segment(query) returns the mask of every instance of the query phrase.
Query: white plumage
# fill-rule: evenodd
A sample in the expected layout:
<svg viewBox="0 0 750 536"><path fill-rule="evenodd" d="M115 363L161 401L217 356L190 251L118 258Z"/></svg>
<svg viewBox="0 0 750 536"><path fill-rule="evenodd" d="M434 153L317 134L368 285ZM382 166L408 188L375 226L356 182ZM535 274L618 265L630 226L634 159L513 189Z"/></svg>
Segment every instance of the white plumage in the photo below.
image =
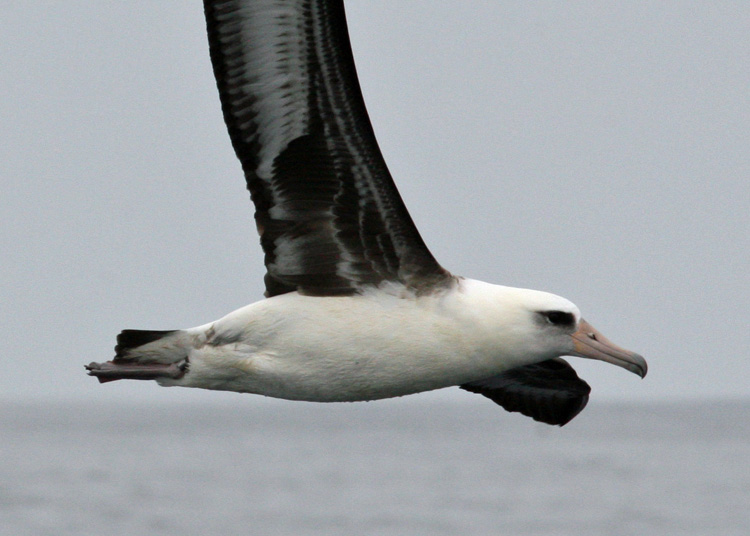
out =
<svg viewBox="0 0 750 536"><path fill-rule="evenodd" d="M575 352L569 334L548 323L539 321L536 311L541 308L569 311L578 317L577 308L567 300L542 292L497 286L471 280L461 280L453 291L419 297L401 295L397 292L371 290L355 297L309 297L289 293L246 306L213 323L176 333L183 346L180 351L190 362L190 373L178 379L160 379L161 384L256 393L280 398L323 402L370 400L404 395L461 384L489 377L511 368Z"/></svg>
<svg viewBox="0 0 750 536"><path fill-rule="evenodd" d="M86 367L103 382L121 379L155 380L162 385L236 391L289 399L324 402L369 400L399 396L457 385L486 396L506 408L552 424L565 424L585 407L590 389L559 356L572 355L608 361L644 377L647 365L641 356L613 345L581 318L577 307L564 298L544 292L500 286L455 276L440 266L424 244L399 195L378 148L361 95L348 38L342 0L204 0L212 62L230 138L242 166L256 210L255 217L266 261L266 300L243 307L210 324L185 330L163 331L124 330L119 336L114 360Z"/></svg>

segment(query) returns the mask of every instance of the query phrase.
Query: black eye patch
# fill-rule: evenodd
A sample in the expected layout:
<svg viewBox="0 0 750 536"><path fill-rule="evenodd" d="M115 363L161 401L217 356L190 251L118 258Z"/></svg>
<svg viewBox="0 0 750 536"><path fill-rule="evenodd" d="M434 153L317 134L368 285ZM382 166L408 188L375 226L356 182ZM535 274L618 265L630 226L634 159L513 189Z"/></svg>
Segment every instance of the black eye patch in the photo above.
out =
<svg viewBox="0 0 750 536"><path fill-rule="evenodd" d="M575 319L574 315L568 312L560 311L545 311L539 313L550 323L554 325L567 326L573 326L575 323Z"/></svg>

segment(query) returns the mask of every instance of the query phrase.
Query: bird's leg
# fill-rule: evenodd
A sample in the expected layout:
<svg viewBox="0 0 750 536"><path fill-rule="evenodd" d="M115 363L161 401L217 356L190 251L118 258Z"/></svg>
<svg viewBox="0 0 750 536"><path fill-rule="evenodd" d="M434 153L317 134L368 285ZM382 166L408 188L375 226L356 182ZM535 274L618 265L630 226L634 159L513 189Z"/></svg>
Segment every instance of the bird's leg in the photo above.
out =
<svg viewBox="0 0 750 536"><path fill-rule="evenodd" d="M104 363L97 363L93 362L85 366L89 375L94 376L102 383L123 379L146 380L153 380L159 378L166 378L179 379L184 375L188 368L189 363L187 358L177 363L166 364L156 363L150 363L144 364L136 362L126 362L108 361Z"/></svg>

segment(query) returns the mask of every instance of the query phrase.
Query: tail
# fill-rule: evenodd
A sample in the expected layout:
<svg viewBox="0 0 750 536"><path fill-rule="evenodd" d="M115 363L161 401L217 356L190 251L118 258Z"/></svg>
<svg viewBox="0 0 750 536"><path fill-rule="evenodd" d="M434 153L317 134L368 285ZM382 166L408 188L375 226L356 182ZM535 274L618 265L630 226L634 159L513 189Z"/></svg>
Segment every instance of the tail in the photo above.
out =
<svg viewBox="0 0 750 536"><path fill-rule="evenodd" d="M173 334L180 334L182 330L171 330L163 331L126 329L120 332L117 337L117 343L114 349L116 355L115 359L129 360L138 359L152 353L162 353L170 339L175 338ZM163 341L158 344L151 344L159 341Z"/></svg>
<svg viewBox="0 0 750 536"><path fill-rule="evenodd" d="M179 330L160 331L144 330L123 330L117 337L117 342L114 359L104 363L91 363L85 367L89 375L97 377L101 383L122 379L152 380L159 378L181 378L187 371L189 363L188 358L189 343L192 341L185 331Z"/></svg>

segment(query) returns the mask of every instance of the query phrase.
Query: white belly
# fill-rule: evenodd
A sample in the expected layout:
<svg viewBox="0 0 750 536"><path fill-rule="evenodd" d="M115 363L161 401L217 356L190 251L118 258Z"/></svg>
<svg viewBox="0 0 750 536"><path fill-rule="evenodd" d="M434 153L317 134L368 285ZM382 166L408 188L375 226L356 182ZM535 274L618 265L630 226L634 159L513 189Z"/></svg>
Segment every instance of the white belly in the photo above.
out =
<svg viewBox="0 0 750 536"><path fill-rule="evenodd" d="M497 374L503 367L496 358L487 355L483 338L477 334L476 321L467 315L457 315L452 295L405 299L384 293L372 293L364 296L319 298L300 296L295 293L276 297L246 306L209 325L188 330L195 335L196 344L189 354L190 370L181 380L162 380L163 385L177 385L255 393L280 398L315 401L345 401L368 400L398 396L455 385Z"/></svg>
<svg viewBox="0 0 750 536"><path fill-rule="evenodd" d="M529 336L528 330L534 328L531 309L519 306L519 294L539 300L562 299L543 293L494 285L463 279L456 289L437 295L418 297L399 293L399 289L373 291L355 297L312 297L289 293L246 306L213 323L181 332L189 362L189 370L181 379L159 379L160 384L254 393L280 398L314 401L350 401L386 398L446 387L490 377L507 369L560 355L559 349L545 344L545 338Z"/></svg>

